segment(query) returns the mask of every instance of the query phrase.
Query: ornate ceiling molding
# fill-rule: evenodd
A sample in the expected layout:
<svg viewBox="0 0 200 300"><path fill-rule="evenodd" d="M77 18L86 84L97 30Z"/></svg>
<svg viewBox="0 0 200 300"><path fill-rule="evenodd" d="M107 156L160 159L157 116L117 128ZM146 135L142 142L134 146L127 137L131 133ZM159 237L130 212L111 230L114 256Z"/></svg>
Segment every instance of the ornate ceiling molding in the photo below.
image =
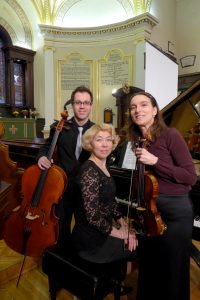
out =
<svg viewBox="0 0 200 300"><path fill-rule="evenodd" d="M18 43L17 36L14 30L7 22L4 18L0 17L0 23L3 28L7 31L12 41L13 45L17 44Z"/></svg>
<svg viewBox="0 0 200 300"><path fill-rule="evenodd" d="M132 36L137 36L142 39L149 38L153 27L158 24L158 19L148 13L143 14L131 19L118 23L104 26L87 28L66 28L44 25L39 25L41 33L43 36L45 41L72 42L91 42L107 40L111 38L114 39L118 39L123 37Z"/></svg>
<svg viewBox="0 0 200 300"><path fill-rule="evenodd" d="M63 20L68 11L77 3L83 0L65 0L58 2L60 1L55 0L51 2L48 0L32 0L37 12L40 19L41 24L51 25L54 26L55 24L59 24L59 26L62 26ZM127 16L127 19L133 17L133 3L130 2L132 1L126 0L115 0L118 1L125 11Z"/></svg>
<svg viewBox="0 0 200 300"><path fill-rule="evenodd" d="M133 16L133 10L131 2L127 0L117 0L122 6L124 9L126 13L127 17L128 18L132 18Z"/></svg>
<svg viewBox="0 0 200 300"><path fill-rule="evenodd" d="M32 48L32 40L31 27L27 17L23 10L20 6L16 1L17 0L6 0L7 4L14 10L20 21L22 25L24 32L25 36L25 40L24 45L25 43L27 47Z"/></svg>
<svg viewBox="0 0 200 300"><path fill-rule="evenodd" d="M80 0L70 0L72 1L67 1L65 2L64 0L64 3L58 7L57 11L55 15L55 22L59 22L57 23L62 24L64 17L67 12L72 6L78 2L82 1Z"/></svg>
<svg viewBox="0 0 200 300"><path fill-rule="evenodd" d="M133 9L134 15L139 15L146 12L149 12L150 10L152 0L142 0L144 1L138 0L132 0L133 4Z"/></svg>

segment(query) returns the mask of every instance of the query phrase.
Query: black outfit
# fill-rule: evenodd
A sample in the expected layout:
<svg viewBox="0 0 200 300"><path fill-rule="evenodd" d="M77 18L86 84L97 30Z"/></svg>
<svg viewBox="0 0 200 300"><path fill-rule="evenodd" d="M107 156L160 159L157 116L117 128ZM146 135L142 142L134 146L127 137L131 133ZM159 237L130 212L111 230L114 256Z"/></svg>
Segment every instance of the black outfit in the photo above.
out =
<svg viewBox="0 0 200 300"><path fill-rule="evenodd" d="M105 175L105 173L92 161L89 160L82 165L80 174L78 178L78 185L80 190L81 196L76 198L80 201L77 204L77 211L74 229L72 234L73 240L73 246L81 257L89 261L99 263L106 263L122 259L131 259L131 254L133 258L135 253L124 249L124 240L110 236L110 233L112 229L113 219L117 220L122 217L121 213L114 198L115 196L115 184L113 178Z"/></svg>
<svg viewBox="0 0 200 300"><path fill-rule="evenodd" d="M78 129L78 125L73 117L69 120L71 123L69 129L63 128L58 137L56 148L57 150L56 154L57 158L57 163L66 173L68 180L67 188L63 195L61 200L56 208L56 215L60 218L59 223L59 235L58 244L62 247L66 247L66 245L69 245L70 237L70 232L72 216L74 212L75 190L74 183L75 185L75 178L80 167L81 163L88 159L89 153L83 149L78 160L76 159L75 152L76 145L77 139L79 133ZM48 155L47 154L50 146L55 132L55 124L52 124L49 137L46 141L45 145L41 148L37 157L37 161L40 157ZM93 125L94 123L89 120L83 125L83 133ZM55 189L56 187L56 181L55 183Z"/></svg>
<svg viewBox="0 0 200 300"><path fill-rule="evenodd" d="M153 295L155 300L186 300L190 299L190 274L189 270L190 266L190 252L192 232L193 215L192 206L189 198L187 194L179 196L173 196L173 202L171 196L161 195L157 198L157 209L161 212L162 220L167 224L167 230L163 235L155 238L148 237L139 239L139 254L140 260L139 267L138 290L137 299L141 300L146 299L147 295Z"/></svg>

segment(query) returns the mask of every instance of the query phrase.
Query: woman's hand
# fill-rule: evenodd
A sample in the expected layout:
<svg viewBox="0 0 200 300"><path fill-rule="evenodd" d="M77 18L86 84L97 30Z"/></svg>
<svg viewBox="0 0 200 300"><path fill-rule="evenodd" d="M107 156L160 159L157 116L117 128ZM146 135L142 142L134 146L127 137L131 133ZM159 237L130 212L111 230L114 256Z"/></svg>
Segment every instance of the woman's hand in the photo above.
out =
<svg viewBox="0 0 200 300"><path fill-rule="evenodd" d="M136 148L135 153L136 156L139 162L140 162L147 165L155 165L157 163L158 159L158 157L156 157L156 156L152 154L144 148Z"/></svg>
<svg viewBox="0 0 200 300"><path fill-rule="evenodd" d="M136 233L130 230L128 237L127 241L126 239L125 241L125 245L126 243L129 251L134 251L138 245L138 241L136 235L134 234Z"/></svg>
<svg viewBox="0 0 200 300"><path fill-rule="evenodd" d="M128 250L131 251L135 250L138 245L137 237L136 236L134 231L133 230L129 230L127 225L126 222L124 226L123 224L120 228L121 229L115 229L117 228L113 227L110 235L124 240L124 243L128 245Z"/></svg>
<svg viewBox="0 0 200 300"><path fill-rule="evenodd" d="M122 226L128 226L124 218L122 216L121 218L117 220L117 223L121 224L119 225Z"/></svg>
<svg viewBox="0 0 200 300"><path fill-rule="evenodd" d="M53 160L51 160L51 162L48 160L46 156L44 156L40 157L40 159L38 160L38 164L39 168L43 170L46 169L50 168L52 163L53 163Z"/></svg>

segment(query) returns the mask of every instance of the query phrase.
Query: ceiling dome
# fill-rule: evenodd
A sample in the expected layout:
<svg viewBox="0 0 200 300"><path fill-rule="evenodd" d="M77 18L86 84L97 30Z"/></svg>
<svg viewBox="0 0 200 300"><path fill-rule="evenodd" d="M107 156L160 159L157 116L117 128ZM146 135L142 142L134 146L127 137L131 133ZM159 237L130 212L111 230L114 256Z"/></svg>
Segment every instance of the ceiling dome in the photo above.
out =
<svg viewBox="0 0 200 300"><path fill-rule="evenodd" d="M128 19L132 17L133 15L131 4L128 0L124 1L116 0L85 0L79 1L75 0L73 1L66 1L65 5L62 5L59 10L55 22L55 26L70 27L93 27L105 25L120 22Z"/></svg>
<svg viewBox="0 0 200 300"><path fill-rule="evenodd" d="M133 17L146 12L149 12L152 0L108 0L32 0L40 19L40 24L50 25L64 27L71 27L75 28L86 27L95 27L117 23L127 20Z"/></svg>

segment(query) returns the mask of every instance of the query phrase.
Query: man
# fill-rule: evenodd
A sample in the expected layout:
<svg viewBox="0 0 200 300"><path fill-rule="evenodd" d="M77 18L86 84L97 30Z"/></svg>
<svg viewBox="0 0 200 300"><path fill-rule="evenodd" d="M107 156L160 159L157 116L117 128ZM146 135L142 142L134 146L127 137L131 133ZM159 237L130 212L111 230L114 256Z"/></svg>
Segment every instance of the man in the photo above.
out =
<svg viewBox="0 0 200 300"><path fill-rule="evenodd" d="M57 145L57 164L65 171L68 178L68 183L67 188L60 202L56 208L56 215L60 218L59 223L59 232L58 247L65 248L70 242L70 229L72 217L74 212L75 192L75 178L81 163L88 159L89 153L83 149L80 148L80 145L77 145L83 133L94 124L94 123L89 120L89 115L92 109L93 97L92 93L86 86L79 86L71 93L71 100L74 116L70 120L70 129L63 129L58 136ZM43 170L43 169L51 167L51 163L46 156L50 147L55 130L55 126L51 126L50 135L45 144L40 150L37 158L39 168ZM79 135L79 129L81 129L81 133ZM56 187L56 181L55 183L55 189Z"/></svg>

